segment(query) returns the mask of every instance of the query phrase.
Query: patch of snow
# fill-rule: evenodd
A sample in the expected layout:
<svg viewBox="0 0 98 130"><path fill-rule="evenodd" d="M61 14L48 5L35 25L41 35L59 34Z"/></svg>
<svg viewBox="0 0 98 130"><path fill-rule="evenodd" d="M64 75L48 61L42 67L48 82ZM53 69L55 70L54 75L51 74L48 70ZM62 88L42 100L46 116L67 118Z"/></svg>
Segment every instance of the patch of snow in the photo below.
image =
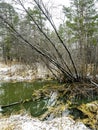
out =
<svg viewBox="0 0 98 130"><path fill-rule="evenodd" d="M0 81L8 82L9 81L25 81L32 80L32 71L31 68L30 70L28 66L19 64L9 66L4 64L0 63Z"/></svg>
<svg viewBox="0 0 98 130"><path fill-rule="evenodd" d="M54 106L57 100L57 97L58 93L56 92L51 92L50 94L50 98L48 102L47 106Z"/></svg>
<svg viewBox="0 0 98 130"><path fill-rule="evenodd" d="M12 130L90 130L90 129L86 127L83 123L79 122L76 122L72 119L68 117L64 117L56 118L51 121L41 121L35 118L32 118L27 115L13 115L8 118L4 118L0 119L0 130L4 130L1 128L4 128L6 126L7 129L7 126L11 125L13 126L14 124L14 129Z"/></svg>
<svg viewBox="0 0 98 130"><path fill-rule="evenodd" d="M35 123L33 123L33 128L32 128L32 122L26 122L22 124L22 130L41 130L40 127L38 126L38 123L35 122ZM36 124L35 124L36 123Z"/></svg>
<svg viewBox="0 0 98 130"><path fill-rule="evenodd" d="M46 68L39 64L38 66L37 64L37 71L34 67L34 69L31 69L29 65L16 64L12 65L6 65L2 63L0 63L0 81L4 82L13 81L32 81L34 79L44 79L47 77L45 76L49 74L49 72Z"/></svg>

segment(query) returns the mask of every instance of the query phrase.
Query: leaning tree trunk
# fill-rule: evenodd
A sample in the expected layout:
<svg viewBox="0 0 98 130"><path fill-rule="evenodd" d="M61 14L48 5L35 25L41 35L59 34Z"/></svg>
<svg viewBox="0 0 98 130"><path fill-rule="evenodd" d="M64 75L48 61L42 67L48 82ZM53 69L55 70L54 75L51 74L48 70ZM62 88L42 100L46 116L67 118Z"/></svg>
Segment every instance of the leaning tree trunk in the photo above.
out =
<svg viewBox="0 0 98 130"><path fill-rule="evenodd" d="M59 61L54 58L56 57L54 57L48 52L46 52L48 51L39 47L41 46L33 45L20 34L15 28L16 27L12 27L14 26L8 22L7 19L6 19L1 15L0 14L0 19L6 24L3 24L7 27L6 28L11 30L15 36L21 40L26 44L28 44L28 45L42 56L45 58L51 63L59 70L62 72L64 79L65 77L68 81L72 81L72 82L76 81L80 81L80 78L79 78L77 70L73 59L70 52L59 35L54 24L53 23L51 18L49 17L50 15L48 11L45 7L43 3L43 2L39 4L40 3L36 0L34 0L37 5L42 12L50 23L54 30L60 42L65 50L65 54L67 51L67 53L72 64L73 69L74 67L74 72L72 72L69 66L68 66L66 61L64 60L66 59L63 59L62 55L59 50L58 47L57 49L54 43L48 36L44 31L38 24L31 14L28 11L20 0L17 0L21 3L20 4L28 15L32 20L39 30L46 38L55 50L61 62L62 63L57 62ZM63 65L64 63L65 67Z"/></svg>

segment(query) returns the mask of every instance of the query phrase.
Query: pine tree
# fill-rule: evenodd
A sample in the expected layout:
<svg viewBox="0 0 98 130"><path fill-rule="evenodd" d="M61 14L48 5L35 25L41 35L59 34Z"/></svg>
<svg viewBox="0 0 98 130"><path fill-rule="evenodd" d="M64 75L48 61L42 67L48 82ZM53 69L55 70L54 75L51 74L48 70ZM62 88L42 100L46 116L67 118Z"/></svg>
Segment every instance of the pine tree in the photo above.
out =
<svg viewBox="0 0 98 130"><path fill-rule="evenodd" d="M3 52L3 57L6 64L7 62L7 60L11 60L11 52L12 44L15 40L15 36L14 38L13 36L11 30L9 30L7 25L1 21L0 22L0 31L1 33L0 34L2 38L2 43L1 41L2 44L1 45ZM18 19L19 21L18 15L14 8L11 4L5 2L1 2L0 5L0 13L4 18L8 20L10 24L14 27L18 24ZM14 39L13 41L13 37Z"/></svg>
<svg viewBox="0 0 98 130"><path fill-rule="evenodd" d="M80 76L84 77L85 75L86 77L87 69L87 65L90 64L94 63L95 61L94 57L93 52L97 43L96 37L97 31L97 27L96 29L97 23L97 12L95 7L94 0L84 0L86 1L80 0L71 0L71 2L70 7L64 7L63 10L67 18L66 25L68 29L68 33L69 31L71 36L70 36L72 40L70 40L74 45L75 46L79 45L78 46L78 48L76 47L76 51L77 49L79 50L77 57L78 57L79 70L77 71L80 71ZM86 71L85 69L86 67Z"/></svg>

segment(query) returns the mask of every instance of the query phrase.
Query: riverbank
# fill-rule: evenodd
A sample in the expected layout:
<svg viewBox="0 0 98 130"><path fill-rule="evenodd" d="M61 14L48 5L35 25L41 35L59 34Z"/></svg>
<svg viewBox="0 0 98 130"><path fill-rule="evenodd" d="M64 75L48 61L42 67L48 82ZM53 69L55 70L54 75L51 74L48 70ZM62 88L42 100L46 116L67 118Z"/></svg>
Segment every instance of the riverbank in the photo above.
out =
<svg viewBox="0 0 98 130"><path fill-rule="evenodd" d="M21 113L17 115L11 113L10 116L4 117L6 116L1 115L0 118L0 130L90 130L89 128L92 128L92 130L97 130L98 122L97 124L98 118L98 103L97 97L96 99L97 101L93 100L94 101L96 101L89 104L84 102L84 101L80 104L78 104L78 101L74 101L74 97L80 98L80 95L89 99L92 96L93 99L97 95L98 91L97 87L92 86L91 84L87 84L83 83L83 84L76 83L74 84L67 84L56 86L58 85L49 85L49 84L43 87L44 89L41 88L39 91L34 91L32 94L32 99L40 99L44 97L49 98L50 98L48 106L48 111L40 118L36 118L32 117L29 115L27 115L27 110L25 113ZM18 64L8 65L7 65L0 63L0 81L3 82L15 82L28 81L32 81L35 79L45 79L45 77L46 73L42 74L42 70L40 70L41 68L35 71L27 65ZM66 115L66 110L68 110L68 109L72 110L71 117L70 114ZM49 122L49 115L50 117L52 116L51 120ZM91 126L88 128L85 126ZM65 115L62 114L65 113ZM43 120L38 120L41 119Z"/></svg>
<svg viewBox="0 0 98 130"><path fill-rule="evenodd" d="M12 115L9 117L2 117L0 120L0 130L91 130L85 126L82 122L76 122L72 119L68 117L64 117L56 118L50 121L41 121L35 118L33 118L25 114L26 115L22 114L24 115L20 114L22 115Z"/></svg>
<svg viewBox="0 0 98 130"><path fill-rule="evenodd" d="M12 82L16 81L14 82L25 81L32 81L36 79L46 79L47 77L48 74L49 76L49 71L41 65L39 64L35 65L38 67L35 68L34 66L30 67L32 66L16 63L12 64L12 63L7 65L3 63L0 63L0 82L8 82L12 81Z"/></svg>

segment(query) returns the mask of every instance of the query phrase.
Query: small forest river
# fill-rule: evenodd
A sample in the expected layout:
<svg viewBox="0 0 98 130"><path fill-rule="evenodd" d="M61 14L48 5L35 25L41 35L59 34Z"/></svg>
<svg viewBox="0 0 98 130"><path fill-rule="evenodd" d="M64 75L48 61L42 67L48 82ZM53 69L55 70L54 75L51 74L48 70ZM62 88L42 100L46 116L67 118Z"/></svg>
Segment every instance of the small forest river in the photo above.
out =
<svg viewBox="0 0 98 130"><path fill-rule="evenodd" d="M48 85L51 84L58 84L54 81L37 81L33 82L20 82L10 83L12 82L8 83L1 83L0 86L0 106L8 105L13 103L27 100L31 98L32 98L33 91L36 90L43 88L44 86L48 84ZM40 101L34 101L23 103L22 103L1 109L1 113L5 114L9 114L13 113L18 112L21 110L25 110L31 113L32 116L38 116L42 114L46 111L47 108L46 108L48 100L47 99L43 99Z"/></svg>
<svg viewBox="0 0 98 130"><path fill-rule="evenodd" d="M44 81L38 80L40 81L28 82L12 82L0 83L0 107L1 105L0 113L3 113L0 115L12 115L19 114L19 116L27 114L31 114L33 117L37 117L42 121L46 121L44 120L51 121L51 119L58 120L57 116L58 117L70 117L66 120L70 119L72 123L74 118L75 121L78 120L84 123L87 127L92 128L92 130L98 130L95 128L98 128L97 121L98 123L98 99L97 95L94 94L93 98L92 100L88 98L86 101L77 99L75 103L74 99L72 103L69 101L65 101L66 97L67 84L65 89L65 85L61 85L55 81ZM83 130L84 130L84 126L85 127L83 124L83 129L82 128L80 124L79 123L79 127ZM75 126L73 123L73 127L77 127L78 129L77 123ZM65 122L64 124L66 125L67 128L66 121L64 118ZM88 128L85 128L85 130L88 130ZM74 87L77 85L76 83ZM97 92L97 91L98 90L94 91ZM72 119L70 118L71 116L72 118ZM37 90L39 91L34 91ZM43 93L38 93L41 92ZM80 102L81 100L81 104Z"/></svg>

